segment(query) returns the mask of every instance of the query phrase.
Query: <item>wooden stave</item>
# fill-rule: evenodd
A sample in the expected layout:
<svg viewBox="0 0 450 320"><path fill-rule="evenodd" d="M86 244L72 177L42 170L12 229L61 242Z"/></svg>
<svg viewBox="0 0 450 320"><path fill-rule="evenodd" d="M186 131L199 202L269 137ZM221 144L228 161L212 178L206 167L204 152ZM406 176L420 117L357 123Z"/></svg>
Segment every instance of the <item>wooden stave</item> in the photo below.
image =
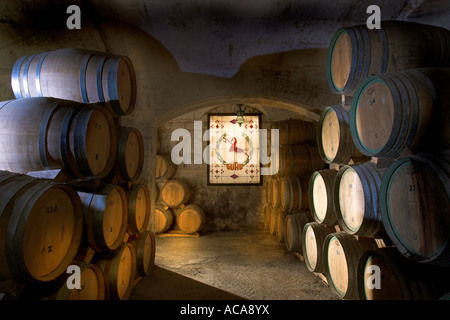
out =
<svg viewBox="0 0 450 320"><path fill-rule="evenodd" d="M289 212L293 210L310 210L310 204L307 192L308 188L308 180L305 178L293 175L289 175L284 178L280 178L280 207L281 209ZM283 194L282 190L288 191Z"/></svg>
<svg viewBox="0 0 450 320"><path fill-rule="evenodd" d="M377 168L375 164L371 162L367 162L362 164L349 166L349 165L343 166L339 171L336 176L333 189L333 198L337 221L340 228L347 233L353 235L359 235L369 237L375 237L381 234L384 230L381 213L380 212L379 199L381 180L386 170L383 168ZM340 206L340 200L339 196L340 182L343 175L347 169L355 170L362 183L364 193L365 203L364 215L361 224L358 229L354 229L347 225L343 216Z"/></svg>
<svg viewBox="0 0 450 320"><path fill-rule="evenodd" d="M365 156L389 158L394 159L400 157L404 152L421 153L446 147L450 142L450 131L446 124L450 118L450 114L441 102L448 99L450 73L447 68L419 68L392 72L366 78L356 90L350 111L350 127L352 138L357 149ZM382 147L376 150L368 147L363 143L360 137L360 128L357 123L357 114L361 95L373 84L378 82L384 84L389 90L393 98L393 124L386 142Z"/></svg>
<svg viewBox="0 0 450 320"><path fill-rule="evenodd" d="M450 66L450 59L448 59L450 32L443 28L410 22L390 21L383 21L383 27L379 30L367 30L366 25L359 25L350 27L342 28L336 31L331 40L328 53L327 64L327 78L329 86L332 92L338 94L352 95L362 80L371 75L405 69L427 67L446 67ZM344 33L348 34L351 40L352 50L351 66L345 86L341 88L335 85L332 75L332 59L335 45L339 38ZM398 40L402 41L406 41L411 38L410 34L414 34L414 40L421 42L421 46L414 51L415 53L419 52L415 59L408 59L408 55L402 55L407 59L398 59L399 53L392 44L398 45ZM432 38L439 38L441 52L440 55L429 54L434 52L438 49ZM370 50L375 44L376 50ZM381 54L376 53L377 49Z"/></svg>
<svg viewBox="0 0 450 320"><path fill-rule="evenodd" d="M5 262L7 261L7 269L0 270L0 279L9 279L13 278L22 282L47 282L55 279L65 272L68 266L74 258L81 242L83 222L82 213L81 202L75 191L71 187L67 185L58 184L52 181L36 179L23 175L0 171L0 184L5 181L14 182L14 186L11 187L6 195L11 199L17 194L22 200L14 204L9 201L2 203L0 217L8 207L9 214L4 216L8 224L5 239L1 241L4 246ZM53 188L60 189L68 195L73 205L74 221L73 231L70 245L67 249L64 257L57 266L49 273L43 276L36 277L29 272L23 253L23 237L29 216L34 206L42 195ZM23 180L17 182L17 178ZM16 255L19 251L21 255Z"/></svg>
<svg viewBox="0 0 450 320"><path fill-rule="evenodd" d="M85 225L83 237L86 243L96 252L106 252L117 249L121 244L127 230L128 224L128 207L126 194L123 188L118 185L110 184L105 184L100 190L93 192L87 192L77 191L82 201ZM116 238L112 244L108 245L104 237L103 226L105 203L112 190L116 190L120 195L122 203L122 220L120 229ZM96 203L99 205L92 205Z"/></svg>
<svg viewBox="0 0 450 320"><path fill-rule="evenodd" d="M272 123L271 130L275 129L279 130L279 141L280 145L287 145L304 144L315 145L316 141L316 127L315 123L302 120L294 119L285 120ZM301 127L301 129L297 128Z"/></svg>
<svg viewBox="0 0 450 320"><path fill-rule="evenodd" d="M148 224L150 217L150 195L148 187L144 184L137 184L132 186L129 190L126 191L128 208L128 223L127 232L132 235L144 232ZM146 204L146 214L141 226L140 229L136 223L136 217L135 213L136 205L137 198L140 190L143 190L146 198L147 199Z"/></svg>
<svg viewBox="0 0 450 320"><path fill-rule="evenodd" d="M323 245L326 238L329 234L336 232L336 229L332 226L321 225L316 222L310 222L304 225L302 236L302 250L305 262L307 269L311 272L315 272L324 273L326 270L324 265L323 252ZM318 253L316 265L314 268L310 263L307 254L306 245L306 238L305 240L307 230L310 226L314 232L315 230L315 234L316 242L320 245L317 247Z"/></svg>
<svg viewBox="0 0 450 320"><path fill-rule="evenodd" d="M271 207L270 213L269 228L269 234L275 236L276 232L276 224L278 219L277 218L277 212L276 208Z"/></svg>
<svg viewBox="0 0 450 320"><path fill-rule="evenodd" d="M156 204L155 209L161 211L165 217L167 222L166 221L165 227L164 227L161 229L155 229L155 225L153 230L155 234L158 234L166 232L168 230L169 230L173 223L174 219L174 214L170 208L165 209L163 205L159 204Z"/></svg>
<svg viewBox="0 0 450 320"><path fill-rule="evenodd" d="M350 235L342 231L328 234L325 239L323 245L324 258L323 260L326 278L330 288L331 288L332 292L342 299L358 299L358 294L357 271L359 260L365 251L372 250L377 248L376 242L371 238L367 238L368 241L359 241L352 235ZM347 291L343 292L338 289L334 283L330 270L330 263L328 255L328 250L330 243L333 239L337 239L344 250L346 248L344 251L348 273ZM355 259L349 259L353 257Z"/></svg>
<svg viewBox="0 0 450 320"><path fill-rule="evenodd" d="M129 115L133 110L136 100L136 77L132 61L127 57L89 50L71 49L61 49L52 51L39 53L21 57L14 64L11 76L11 85L16 98L37 97L51 97L75 101L82 103L104 103L113 116ZM130 77L130 100L124 109L119 100L119 95L117 83L118 67L121 62L126 64ZM55 59L57 64L61 64L69 69L69 75L64 76L60 72L56 72L60 77L48 83L41 78L52 64L51 59ZM58 89L63 84L63 91L67 90L70 92L60 92L48 91L57 84ZM87 82L95 83L94 87L89 87ZM29 81L29 78L36 81Z"/></svg>
<svg viewBox="0 0 450 320"><path fill-rule="evenodd" d="M363 155L356 147L351 136L350 125L350 119L349 112L342 106L338 105L326 106L320 116L317 131L317 145L320 156L325 163L347 164L351 159L355 162L359 162L370 159L368 157ZM338 118L339 124L339 143L335 157L333 158L328 157L325 152L322 139L323 135L324 120L329 112L334 112Z"/></svg>
<svg viewBox="0 0 450 320"><path fill-rule="evenodd" d="M335 209L334 198L334 182L337 175L338 171L333 169L324 169L314 172L311 176L309 183L308 194L310 206L311 213L313 217L314 221L320 224L329 225L337 225L337 218ZM315 179L319 174L324 180L327 190L327 212L324 219L320 219L317 215L314 205L314 201L313 188Z"/></svg>
<svg viewBox="0 0 450 320"><path fill-rule="evenodd" d="M279 157L280 160L278 173L276 175L277 177L282 178L288 175L295 175L303 177L309 176L313 171L324 169L326 164L322 160L316 146L300 145L286 145L280 147L279 152L280 156ZM305 166L304 162L308 163Z"/></svg>
<svg viewBox="0 0 450 320"><path fill-rule="evenodd" d="M121 182L133 182L140 177L143 169L144 157L144 144L143 137L140 131L136 128L122 126L117 129L117 149L116 168L118 180ZM131 177L127 169L126 151L128 139L131 134L135 134L138 140L139 148L139 159L136 171Z"/></svg>
<svg viewBox="0 0 450 320"><path fill-rule="evenodd" d="M280 198L280 179L272 179L271 185L272 189L271 193L272 199L271 203L272 207L277 208L279 208L281 199Z"/></svg>
<svg viewBox="0 0 450 320"><path fill-rule="evenodd" d="M192 234L200 232L204 227L206 222L206 217L205 213L201 207L196 204L189 204L189 205L185 207L178 213L176 217L176 221L177 225L183 233L188 234ZM197 213L199 218L200 218L200 224L193 229L187 229L182 225L181 220L182 222L182 217L187 210L192 210L192 211Z"/></svg>
<svg viewBox="0 0 450 320"><path fill-rule="evenodd" d="M450 199L450 170L448 167L448 162L450 159L450 152L447 150L434 154L424 154L407 157L400 159L387 168L385 175L383 177L380 188L380 208L382 221L386 234L401 254L405 257L413 261L423 263L447 266L450 266L450 247L448 244L437 253L436 253L431 257L424 257L421 255L415 253L399 239L398 233L393 229L391 220L389 217L388 201L389 183L395 171L403 165L410 161L426 165L432 170L433 170L440 181L447 194L447 198ZM439 159L442 155L443 159Z"/></svg>

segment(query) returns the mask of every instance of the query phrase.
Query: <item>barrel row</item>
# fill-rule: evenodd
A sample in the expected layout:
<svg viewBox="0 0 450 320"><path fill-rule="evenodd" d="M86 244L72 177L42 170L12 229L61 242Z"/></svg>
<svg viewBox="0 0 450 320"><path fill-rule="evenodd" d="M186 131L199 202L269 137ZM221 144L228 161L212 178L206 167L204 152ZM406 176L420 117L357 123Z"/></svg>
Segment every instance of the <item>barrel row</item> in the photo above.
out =
<svg viewBox="0 0 450 320"><path fill-rule="evenodd" d="M47 170L62 169L70 178L85 180L97 178L104 178L112 172L116 174L121 181L134 181L139 177L142 170L144 157L144 148L142 135L138 129L122 126L117 129L112 117L103 106L95 105L88 105L60 99L42 97L12 100L0 103L0 165L0 169L18 173L24 173Z"/></svg>
<svg viewBox="0 0 450 320"><path fill-rule="evenodd" d="M110 261L118 250L125 250L127 256L134 257L133 263L138 270L137 275L144 276L149 274L154 260L154 233L146 231L150 213L149 209L150 199L147 187L143 185L135 185L126 190L117 185L105 184L93 191L79 191L74 186L56 183L52 180L38 179L25 175L0 170L0 210L2 234L0 252L3 256L0 263L0 280L12 279L28 284L33 283L44 293L58 298L83 299L100 298L104 297L98 285L103 277L117 277L117 272L107 273L111 271ZM85 295L76 290L68 292L65 283L61 288L65 293L49 293L51 288L67 277L66 270L70 264L80 265L82 269L82 288L86 288ZM77 258L87 248L104 257L105 262L100 272L93 266ZM129 296L129 291L118 292L118 287L113 287L105 292L107 298L125 298ZM134 247L127 249L123 248L124 239L131 239ZM123 269L120 262L115 267ZM83 283L83 273L87 279ZM23 296L27 299L27 290ZM133 275L133 285L136 277Z"/></svg>

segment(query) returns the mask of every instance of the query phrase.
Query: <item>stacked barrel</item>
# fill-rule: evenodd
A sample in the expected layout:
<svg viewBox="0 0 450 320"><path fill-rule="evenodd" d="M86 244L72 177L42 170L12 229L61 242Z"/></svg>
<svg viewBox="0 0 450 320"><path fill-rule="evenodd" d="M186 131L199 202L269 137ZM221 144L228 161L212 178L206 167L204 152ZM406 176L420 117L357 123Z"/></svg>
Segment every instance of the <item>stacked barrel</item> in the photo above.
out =
<svg viewBox="0 0 450 320"><path fill-rule="evenodd" d="M23 56L13 65L11 83L16 99L0 103L0 165L1 175L2 201L2 223L7 231L0 251L6 256L1 261L1 279L12 279L24 285L21 298L60 299L127 299L138 280L150 274L154 262L155 248L154 233L147 231L150 213L150 197L148 187L139 181L144 159L144 142L141 132L136 128L121 125L121 117L130 114L134 109L136 98L136 80L133 65L128 57L76 49L64 49ZM70 275L71 264L81 268L81 288L70 289L66 282Z"/></svg>
<svg viewBox="0 0 450 320"><path fill-rule="evenodd" d="M368 30L365 25L343 28L336 32L330 43L327 67L328 81L333 92L342 95L342 105L326 106L320 116L317 134L320 156L331 168L316 171L311 175L309 183L309 201L313 222L305 224L303 231L303 254L306 265L310 271L324 274L332 291L341 299L437 299L449 291L448 270L450 263L449 244L450 232L450 170L449 98L450 80L450 31L442 28L397 21L385 21L380 30Z"/></svg>
<svg viewBox="0 0 450 320"><path fill-rule="evenodd" d="M266 178L264 184L265 195L264 218L264 228L279 241L285 243L288 251L302 253L301 237L303 226L312 220L308 195L309 176L317 170L324 169L325 164L320 157L316 143L316 132L317 128L315 123L302 120L291 119L272 123L271 130L277 129L279 140L278 156L279 162L278 171L272 176ZM269 139L274 140L275 135Z"/></svg>
<svg viewBox="0 0 450 320"><path fill-rule="evenodd" d="M159 195L157 199L153 229L156 235L169 234L175 235L181 233L187 235L198 235L200 231L204 228L206 221L206 216L201 206L192 202L193 196L191 189L187 182L180 178L174 178L176 171L176 166L172 161L170 155L162 154L157 154L156 159L156 181L158 185Z"/></svg>

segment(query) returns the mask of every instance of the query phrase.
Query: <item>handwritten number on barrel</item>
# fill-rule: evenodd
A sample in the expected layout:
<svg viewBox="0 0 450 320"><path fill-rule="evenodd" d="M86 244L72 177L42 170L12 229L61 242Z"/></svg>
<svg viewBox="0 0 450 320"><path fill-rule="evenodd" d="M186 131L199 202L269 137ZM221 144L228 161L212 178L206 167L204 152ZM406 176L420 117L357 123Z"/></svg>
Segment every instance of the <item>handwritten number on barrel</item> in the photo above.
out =
<svg viewBox="0 0 450 320"><path fill-rule="evenodd" d="M409 192L415 191L415 185L409 185Z"/></svg>

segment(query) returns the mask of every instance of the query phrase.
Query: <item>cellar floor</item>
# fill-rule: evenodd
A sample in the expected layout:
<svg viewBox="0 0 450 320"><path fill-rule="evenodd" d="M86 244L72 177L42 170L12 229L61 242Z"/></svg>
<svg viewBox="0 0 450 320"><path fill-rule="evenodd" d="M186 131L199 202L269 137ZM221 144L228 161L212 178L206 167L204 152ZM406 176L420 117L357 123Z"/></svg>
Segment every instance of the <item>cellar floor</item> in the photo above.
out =
<svg viewBox="0 0 450 320"><path fill-rule="evenodd" d="M150 276L142 279L133 290L130 300L230 300L237 299L260 300L338 300L324 281L308 270L303 262L293 253L287 251L284 243L279 242L265 231L230 232L203 233L200 237L156 237L156 249L155 266Z"/></svg>

